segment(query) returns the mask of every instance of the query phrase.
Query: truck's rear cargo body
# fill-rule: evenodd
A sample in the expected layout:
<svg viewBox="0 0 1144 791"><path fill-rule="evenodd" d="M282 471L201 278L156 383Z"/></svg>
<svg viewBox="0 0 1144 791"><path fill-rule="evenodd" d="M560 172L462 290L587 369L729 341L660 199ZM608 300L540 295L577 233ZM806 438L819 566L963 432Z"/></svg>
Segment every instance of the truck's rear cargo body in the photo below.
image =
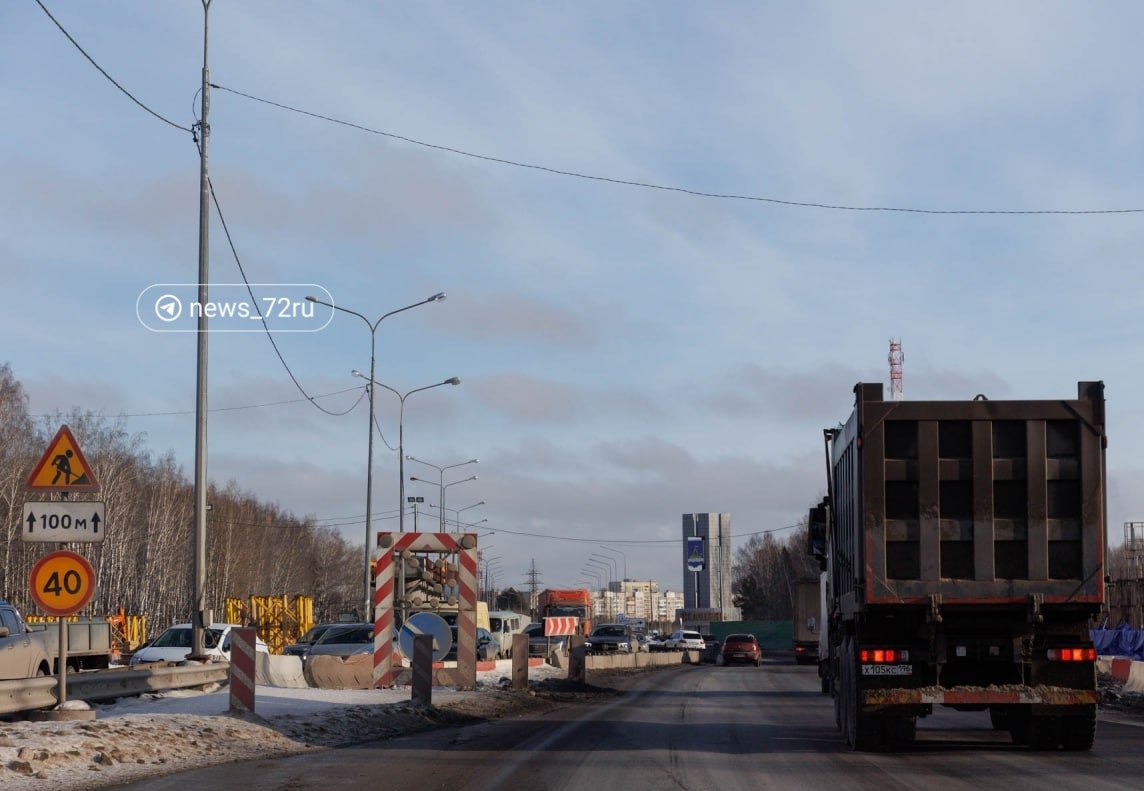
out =
<svg viewBox="0 0 1144 791"><path fill-rule="evenodd" d="M1102 382L1080 382L1077 400L1043 401L883 402L881 384L858 384L855 410L844 427L829 430L830 514L826 554L829 560L830 675L846 740L858 748L911 740L914 718L936 704L991 709L996 727L1009 727L1015 740L1037 746L1089 747L1095 722L1095 673L1087 623L1103 604L1105 537L1104 403Z"/></svg>

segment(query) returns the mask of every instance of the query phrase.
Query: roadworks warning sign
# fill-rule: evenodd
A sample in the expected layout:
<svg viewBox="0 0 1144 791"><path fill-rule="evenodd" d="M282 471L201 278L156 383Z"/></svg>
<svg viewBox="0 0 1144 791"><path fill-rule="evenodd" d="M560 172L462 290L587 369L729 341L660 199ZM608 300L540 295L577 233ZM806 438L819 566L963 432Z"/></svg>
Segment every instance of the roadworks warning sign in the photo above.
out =
<svg viewBox="0 0 1144 791"><path fill-rule="evenodd" d="M91 469L76 440L67 425L63 425L58 431L27 480L26 489L34 491L69 492L97 492L100 488Z"/></svg>

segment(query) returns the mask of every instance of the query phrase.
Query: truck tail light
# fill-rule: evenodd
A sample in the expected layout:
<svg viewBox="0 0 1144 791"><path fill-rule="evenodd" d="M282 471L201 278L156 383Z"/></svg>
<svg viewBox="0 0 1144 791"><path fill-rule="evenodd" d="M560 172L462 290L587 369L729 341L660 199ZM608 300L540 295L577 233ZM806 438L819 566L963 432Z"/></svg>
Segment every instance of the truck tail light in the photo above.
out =
<svg viewBox="0 0 1144 791"><path fill-rule="evenodd" d="M878 648L864 648L859 651L860 662L865 664L872 663L876 664L881 663L888 663L905 662L909 660L909 650Z"/></svg>
<svg viewBox="0 0 1144 791"><path fill-rule="evenodd" d="M1056 648L1048 649L1047 654L1047 658L1051 661L1095 661L1097 657L1096 649L1093 647L1082 648L1078 647L1068 647L1064 648Z"/></svg>

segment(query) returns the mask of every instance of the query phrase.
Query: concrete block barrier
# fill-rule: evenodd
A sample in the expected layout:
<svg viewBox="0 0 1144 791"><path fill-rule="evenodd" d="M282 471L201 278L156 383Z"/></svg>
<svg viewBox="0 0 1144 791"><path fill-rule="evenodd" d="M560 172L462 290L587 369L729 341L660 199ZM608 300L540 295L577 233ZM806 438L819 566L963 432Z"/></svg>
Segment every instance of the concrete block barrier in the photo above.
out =
<svg viewBox="0 0 1144 791"><path fill-rule="evenodd" d="M306 688L308 685L304 676L301 657L272 655L256 651L256 684L287 688Z"/></svg>

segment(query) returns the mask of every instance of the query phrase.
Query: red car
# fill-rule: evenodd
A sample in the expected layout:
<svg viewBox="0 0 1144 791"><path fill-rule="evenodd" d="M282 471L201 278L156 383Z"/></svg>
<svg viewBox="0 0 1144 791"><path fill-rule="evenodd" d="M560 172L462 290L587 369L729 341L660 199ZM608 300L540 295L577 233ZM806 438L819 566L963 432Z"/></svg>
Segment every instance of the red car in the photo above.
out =
<svg viewBox="0 0 1144 791"><path fill-rule="evenodd" d="M752 663L756 666L760 666L762 662L762 650L755 636L751 634L731 634L725 638L722 649L722 658L725 665L735 663Z"/></svg>

